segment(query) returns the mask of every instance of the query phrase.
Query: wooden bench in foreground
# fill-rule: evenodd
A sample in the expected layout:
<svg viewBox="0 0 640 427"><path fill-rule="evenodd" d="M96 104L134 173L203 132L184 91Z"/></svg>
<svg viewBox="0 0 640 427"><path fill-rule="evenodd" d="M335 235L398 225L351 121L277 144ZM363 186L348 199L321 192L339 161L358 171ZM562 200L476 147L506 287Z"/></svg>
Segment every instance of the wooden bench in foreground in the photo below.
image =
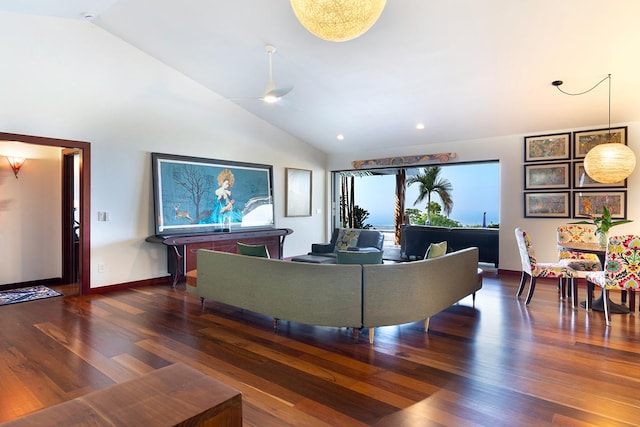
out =
<svg viewBox="0 0 640 427"><path fill-rule="evenodd" d="M157 370L144 375L137 379L111 386L61 404L53 406L8 422L0 424L3 427L63 426L67 427L84 426L155 426L201 426L242 427L242 401L240 392L184 364L178 363Z"/></svg>

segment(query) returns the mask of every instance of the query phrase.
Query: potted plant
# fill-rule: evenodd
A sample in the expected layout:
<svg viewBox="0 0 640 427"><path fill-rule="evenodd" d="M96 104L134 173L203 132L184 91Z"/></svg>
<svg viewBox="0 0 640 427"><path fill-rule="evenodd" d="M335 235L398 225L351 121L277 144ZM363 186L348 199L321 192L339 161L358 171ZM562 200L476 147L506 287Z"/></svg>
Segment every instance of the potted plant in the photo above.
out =
<svg viewBox="0 0 640 427"><path fill-rule="evenodd" d="M596 228L595 233L599 238L599 243L601 247L607 247L608 233L611 227L631 222L633 221L626 219L612 220L610 211L605 204L602 209L602 215L598 216L591 213L592 209L592 205L590 200L584 198L583 203L586 215L587 213L591 219L591 221L582 221L572 223L574 224L593 224ZM608 196L606 200L608 203Z"/></svg>

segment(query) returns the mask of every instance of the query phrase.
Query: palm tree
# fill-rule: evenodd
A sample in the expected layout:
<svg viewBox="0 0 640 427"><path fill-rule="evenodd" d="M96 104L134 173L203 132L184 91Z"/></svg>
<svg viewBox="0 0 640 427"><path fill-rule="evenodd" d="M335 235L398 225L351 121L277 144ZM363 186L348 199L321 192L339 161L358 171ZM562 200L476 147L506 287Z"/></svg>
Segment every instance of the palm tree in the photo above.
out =
<svg viewBox="0 0 640 427"><path fill-rule="evenodd" d="M414 206L427 198L427 224L431 224L431 212L430 208L431 200L431 194L436 193L440 198L443 204L444 213L448 216L453 208L453 203L451 193L453 189L449 180L444 178L440 178L441 167L437 166L424 167L423 172L411 177L407 180L407 185L409 186L415 183L419 183L419 193Z"/></svg>

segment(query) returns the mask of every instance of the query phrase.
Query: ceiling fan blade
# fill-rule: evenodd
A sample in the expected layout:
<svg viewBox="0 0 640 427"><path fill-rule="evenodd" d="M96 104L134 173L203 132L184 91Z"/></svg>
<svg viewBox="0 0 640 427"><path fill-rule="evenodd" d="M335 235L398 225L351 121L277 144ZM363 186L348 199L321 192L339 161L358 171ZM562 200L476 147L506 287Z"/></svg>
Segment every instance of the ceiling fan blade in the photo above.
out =
<svg viewBox="0 0 640 427"><path fill-rule="evenodd" d="M290 92L292 89L293 91L293 86L289 86L289 87L280 88L276 88L271 90L266 93L265 93L264 97L268 96L269 95L279 98L284 96Z"/></svg>

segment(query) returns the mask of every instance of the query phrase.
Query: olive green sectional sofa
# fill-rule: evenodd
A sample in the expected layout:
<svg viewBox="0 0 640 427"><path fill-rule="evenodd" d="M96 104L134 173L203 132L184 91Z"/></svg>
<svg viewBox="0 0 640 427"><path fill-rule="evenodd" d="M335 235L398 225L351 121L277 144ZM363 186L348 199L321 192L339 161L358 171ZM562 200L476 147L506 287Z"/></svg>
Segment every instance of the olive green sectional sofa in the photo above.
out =
<svg viewBox="0 0 640 427"><path fill-rule="evenodd" d="M469 295L474 295L483 286L478 268L478 248L468 248L436 258L407 263L358 265L354 264L320 264L283 261L200 249L197 254L197 283L187 284L188 291L201 297L204 306L205 300L212 300L273 317L276 331L279 319L314 325L352 328L357 342L360 329L369 327L369 341L373 343L375 327L401 324L423 320L427 331L429 318Z"/></svg>

